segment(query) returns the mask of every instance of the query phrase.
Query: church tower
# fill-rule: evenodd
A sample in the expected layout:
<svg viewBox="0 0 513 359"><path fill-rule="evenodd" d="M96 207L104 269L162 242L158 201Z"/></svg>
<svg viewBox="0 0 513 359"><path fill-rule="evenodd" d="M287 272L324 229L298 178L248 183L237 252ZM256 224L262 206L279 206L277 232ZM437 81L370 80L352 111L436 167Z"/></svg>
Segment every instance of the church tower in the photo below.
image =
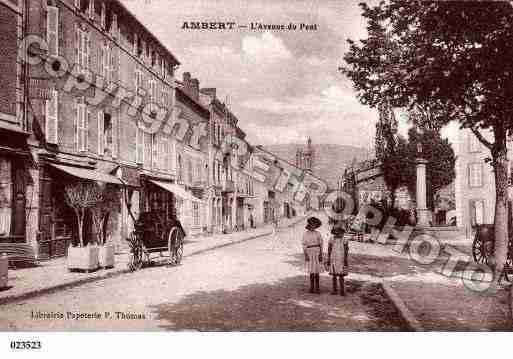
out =
<svg viewBox="0 0 513 359"><path fill-rule="evenodd" d="M308 172L313 173L313 169L315 156L315 152L313 147L311 138L309 136L307 143L306 149L298 149L296 153L296 166Z"/></svg>

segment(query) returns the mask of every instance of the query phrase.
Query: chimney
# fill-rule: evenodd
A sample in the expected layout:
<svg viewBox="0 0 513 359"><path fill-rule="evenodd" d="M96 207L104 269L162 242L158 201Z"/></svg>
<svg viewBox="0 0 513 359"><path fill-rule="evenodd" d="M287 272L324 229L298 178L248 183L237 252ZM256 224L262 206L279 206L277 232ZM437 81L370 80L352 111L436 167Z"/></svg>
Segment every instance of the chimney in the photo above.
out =
<svg viewBox="0 0 513 359"><path fill-rule="evenodd" d="M192 97L196 100L199 100L199 81L197 78L193 78L191 81L190 93Z"/></svg>
<svg viewBox="0 0 513 359"><path fill-rule="evenodd" d="M191 75L189 72L184 72L183 75L183 84L186 89L188 89L190 87Z"/></svg>

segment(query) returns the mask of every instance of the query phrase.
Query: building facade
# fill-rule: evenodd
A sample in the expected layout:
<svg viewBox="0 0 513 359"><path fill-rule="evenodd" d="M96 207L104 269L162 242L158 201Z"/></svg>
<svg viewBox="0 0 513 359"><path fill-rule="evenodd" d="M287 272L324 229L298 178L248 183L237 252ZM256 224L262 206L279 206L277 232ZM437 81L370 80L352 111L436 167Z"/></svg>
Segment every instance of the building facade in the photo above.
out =
<svg viewBox="0 0 513 359"><path fill-rule="evenodd" d="M167 186L176 182L176 169L172 159L173 141L171 132L152 128L158 115L165 113L174 120L174 71L179 62L120 2L95 0L49 1L31 1L28 16L28 32L45 38L48 50L33 54L42 61L28 69L30 80L35 83L29 96L30 147L38 167L32 175L35 197L33 209L37 214L27 226L31 228L25 240L36 245L42 258L64 255L77 231L73 212L66 204L63 188L65 184L80 181L91 181L110 184L119 194L118 210L109 217L108 239L122 247L128 234L133 228L133 221L143 211L157 211L167 217L176 215L176 195ZM91 219L86 217L85 238L93 238Z"/></svg>
<svg viewBox="0 0 513 359"><path fill-rule="evenodd" d="M33 164L28 147L27 137L29 133L25 115L26 82L25 67L17 56L18 50L25 32L24 21L26 12L25 3L20 0L1 0L0 5L0 42L3 46L0 50L0 101L0 242L16 242L25 241L27 217L31 216L32 201L27 199L27 191L31 191L30 178L30 172L33 168Z"/></svg>
<svg viewBox="0 0 513 359"><path fill-rule="evenodd" d="M208 202L209 146L210 140L208 131L210 115L209 109L202 104L199 97L199 80L190 77L190 73L184 72L182 82L177 82L176 97L176 114L179 124L187 124L189 127L182 140L177 142L173 152L176 156L177 178L179 184L185 186L186 190L192 195L189 200L178 199L177 204L178 215L187 233L197 235L208 232Z"/></svg>
<svg viewBox="0 0 513 359"><path fill-rule="evenodd" d="M482 145L474 134L469 129L461 129L455 144L456 166L455 191L456 211L456 225L470 237L473 227L477 224L493 223L495 210L495 183L493 170L490 164L485 162L485 159L491 156L489 149ZM488 139L493 138L489 134Z"/></svg>

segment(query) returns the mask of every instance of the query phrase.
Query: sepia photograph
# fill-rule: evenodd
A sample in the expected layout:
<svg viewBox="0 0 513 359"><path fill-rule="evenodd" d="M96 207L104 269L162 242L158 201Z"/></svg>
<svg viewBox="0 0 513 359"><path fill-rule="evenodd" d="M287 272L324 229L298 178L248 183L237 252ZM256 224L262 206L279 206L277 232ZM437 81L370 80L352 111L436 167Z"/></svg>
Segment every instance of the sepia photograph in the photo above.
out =
<svg viewBox="0 0 513 359"><path fill-rule="evenodd" d="M0 331L8 337L9 352L38 350L45 346L40 339L22 340L15 333L90 332L194 332L265 333L336 333L374 332L509 332L513 331L513 88L513 1L279 0L0 0Z"/></svg>

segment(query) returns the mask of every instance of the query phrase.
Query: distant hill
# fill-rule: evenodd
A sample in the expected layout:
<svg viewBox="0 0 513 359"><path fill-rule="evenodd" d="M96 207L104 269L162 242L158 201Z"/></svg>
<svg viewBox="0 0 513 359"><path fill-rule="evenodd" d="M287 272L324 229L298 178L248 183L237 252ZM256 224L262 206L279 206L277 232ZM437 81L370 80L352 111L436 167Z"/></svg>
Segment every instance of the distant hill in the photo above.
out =
<svg viewBox="0 0 513 359"><path fill-rule="evenodd" d="M367 159L368 153L366 149L345 145L323 144L314 144L313 146L316 153L314 163L314 174L319 177L325 180L331 188L335 188L338 180L343 173L345 168L350 165L353 159L362 160ZM297 149L307 147L303 144L279 144L275 145L264 146L265 149L290 162L295 165L295 158Z"/></svg>

